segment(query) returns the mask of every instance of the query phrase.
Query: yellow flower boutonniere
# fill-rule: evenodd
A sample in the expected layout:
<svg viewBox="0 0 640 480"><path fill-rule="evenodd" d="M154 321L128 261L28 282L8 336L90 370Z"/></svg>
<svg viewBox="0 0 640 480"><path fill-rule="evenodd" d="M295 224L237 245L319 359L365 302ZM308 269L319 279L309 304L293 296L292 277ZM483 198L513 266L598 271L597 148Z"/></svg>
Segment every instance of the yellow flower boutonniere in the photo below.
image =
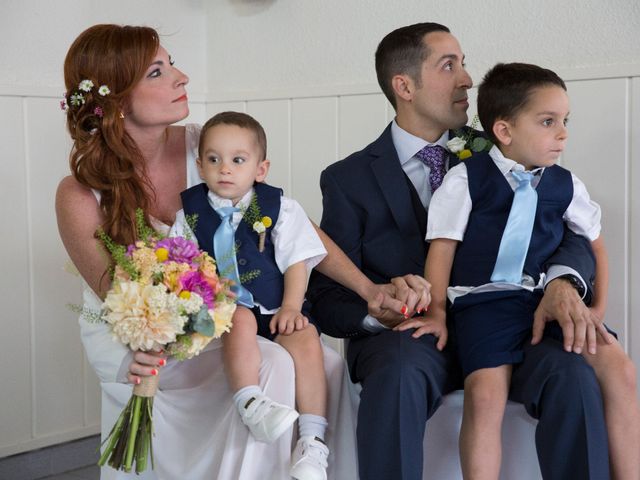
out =
<svg viewBox="0 0 640 480"><path fill-rule="evenodd" d="M259 244L258 246L259 252L263 252L265 247L266 231L272 226L273 220L268 216L263 216L257 201L257 196L254 192L250 203L243 215L243 220L246 221L259 236Z"/></svg>
<svg viewBox="0 0 640 480"><path fill-rule="evenodd" d="M493 145L491 141L485 138L479 136L475 136L477 131L476 128L479 122L478 116L475 115L467 131L459 130L455 131L456 136L448 141L446 145L450 152L455 153L461 161L462 161L470 157L475 153L486 151L489 151Z"/></svg>
<svg viewBox="0 0 640 480"><path fill-rule="evenodd" d="M253 230L259 234L259 252L264 252L265 243L266 231L272 224L272 219L268 216L264 216L260 220L253 222Z"/></svg>

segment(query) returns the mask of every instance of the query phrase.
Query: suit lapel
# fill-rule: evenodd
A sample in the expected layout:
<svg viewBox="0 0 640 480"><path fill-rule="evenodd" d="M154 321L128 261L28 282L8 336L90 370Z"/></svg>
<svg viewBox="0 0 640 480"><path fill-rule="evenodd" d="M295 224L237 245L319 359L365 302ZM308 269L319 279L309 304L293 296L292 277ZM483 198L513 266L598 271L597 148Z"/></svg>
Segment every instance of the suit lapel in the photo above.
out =
<svg viewBox="0 0 640 480"><path fill-rule="evenodd" d="M381 191L399 230L406 238L416 236L424 243L423 234L420 230L419 225L413 213L411 196L405 175L400 164L391 136L390 128L388 126L376 143L372 145L371 154L374 158L371 163L371 168ZM422 252L413 252L416 261L423 262Z"/></svg>

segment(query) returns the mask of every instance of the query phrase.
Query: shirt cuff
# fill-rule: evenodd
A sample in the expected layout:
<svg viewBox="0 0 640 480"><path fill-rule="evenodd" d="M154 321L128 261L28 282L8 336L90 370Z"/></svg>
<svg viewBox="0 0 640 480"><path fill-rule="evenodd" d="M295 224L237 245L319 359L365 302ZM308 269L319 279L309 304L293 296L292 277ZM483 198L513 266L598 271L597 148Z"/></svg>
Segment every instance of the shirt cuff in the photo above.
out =
<svg viewBox="0 0 640 480"><path fill-rule="evenodd" d="M378 333L385 330L388 330L389 328L381 323L374 317L366 315L362 322L362 327L367 331L371 333Z"/></svg>
<svg viewBox="0 0 640 480"><path fill-rule="evenodd" d="M586 296L587 288L586 284L584 280L577 271L567 266L561 265L551 265L548 269L545 277L543 285L543 289L546 289L548 283L557 278L566 275L574 275L580 281L583 286L583 292L586 293L582 296L582 300Z"/></svg>

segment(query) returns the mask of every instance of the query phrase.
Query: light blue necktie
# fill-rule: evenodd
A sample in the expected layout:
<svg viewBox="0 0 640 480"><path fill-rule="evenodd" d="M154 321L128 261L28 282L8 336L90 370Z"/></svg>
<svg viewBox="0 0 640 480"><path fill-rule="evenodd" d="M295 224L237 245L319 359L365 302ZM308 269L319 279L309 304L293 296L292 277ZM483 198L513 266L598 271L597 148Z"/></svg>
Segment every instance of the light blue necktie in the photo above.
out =
<svg viewBox="0 0 640 480"><path fill-rule="evenodd" d="M231 222L233 214L240 210L235 207L220 207L215 210L221 218L221 223L214 234L213 241L214 251L220 277L221 276L231 279L235 284L230 288L236 295L236 302L251 309L254 305L252 294L245 288L241 285L237 263L235 248L235 242L234 229Z"/></svg>
<svg viewBox="0 0 640 480"><path fill-rule="evenodd" d="M520 284L522 280L523 269L531 238L537 206L537 194L531 184L533 173L525 171L511 171L512 176L518 181L506 226L501 240L497 258L491 278L491 282L504 282Z"/></svg>

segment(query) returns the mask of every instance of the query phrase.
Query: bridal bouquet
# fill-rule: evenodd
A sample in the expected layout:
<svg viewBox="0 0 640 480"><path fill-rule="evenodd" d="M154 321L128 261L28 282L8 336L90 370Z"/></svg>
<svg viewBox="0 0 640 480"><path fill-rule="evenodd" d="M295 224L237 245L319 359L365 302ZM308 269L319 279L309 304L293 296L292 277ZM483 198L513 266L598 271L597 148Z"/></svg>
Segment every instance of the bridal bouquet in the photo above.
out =
<svg viewBox="0 0 640 480"><path fill-rule="evenodd" d="M134 350L151 351L164 351L178 360L185 360L199 354L212 339L219 337L230 329L232 316L236 306L229 282L218 277L214 260L187 237L163 237L145 224L143 214L139 210L137 220L139 241L127 247L117 244L101 230L97 233L114 261L113 283L104 301L100 318L108 323L114 339ZM105 441L106 445L98 463L102 467L106 462L113 468L130 472L134 463L136 474L145 471L149 457L153 469L153 453L151 439L153 434L152 419L153 398L158 386L158 376L150 376L134 387L132 396Z"/></svg>

